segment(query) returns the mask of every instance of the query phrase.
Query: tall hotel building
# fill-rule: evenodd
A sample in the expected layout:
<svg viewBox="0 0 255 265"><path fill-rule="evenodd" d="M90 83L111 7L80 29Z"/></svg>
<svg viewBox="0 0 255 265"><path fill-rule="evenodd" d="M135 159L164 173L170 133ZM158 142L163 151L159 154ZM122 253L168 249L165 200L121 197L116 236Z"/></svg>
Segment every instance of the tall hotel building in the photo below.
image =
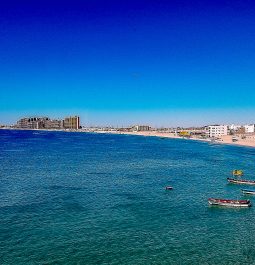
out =
<svg viewBox="0 0 255 265"><path fill-rule="evenodd" d="M70 115L70 117L66 117L64 120L64 128L67 129L73 129L78 130L80 127L80 117L78 116L71 117Z"/></svg>

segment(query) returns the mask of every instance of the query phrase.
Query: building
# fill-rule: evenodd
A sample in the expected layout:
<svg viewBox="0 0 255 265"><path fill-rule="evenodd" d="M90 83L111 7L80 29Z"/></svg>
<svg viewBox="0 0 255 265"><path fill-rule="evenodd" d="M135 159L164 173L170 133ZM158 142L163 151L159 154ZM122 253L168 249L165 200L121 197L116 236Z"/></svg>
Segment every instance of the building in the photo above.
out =
<svg viewBox="0 0 255 265"><path fill-rule="evenodd" d="M73 129L78 130L80 127L80 117L78 116L69 116L71 117L66 117L64 120L64 128L67 129Z"/></svg>
<svg viewBox="0 0 255 265"><path fill-rule="evenodd" d="M17 128L21 128L26 129L28 128L28 118L23 118L17 121Z"/></svg>
<svg viewBox="0 0 255 265"><path fill-rule="evenodd" d="M55 119L51 119L47 117L34 117L24 118L20 119L17 123L17 128L26 129L76 129L76 130L80 128L80 118L77 116L73 117L68 117L63 120Z"/></svg>
<svg viewBox="0 0 255 265"><path fill-rule="evenodd" d="M24 118L20 119L17 123L17 127L19 128L26 129L44 129L45 127L45 123L50 120L49 119L48 117L31 117L27 118Z"/></svg>
<svg viewBox="0 0 255 265"><path fill-rule="evenodd" d="M132 127L133 131L150 131L150 126L144 125L137 125Z"/></svg>
<svg viewBox="0 0 255 265"><path fill-rule="evenodd" d="M63 127L63 122L61 120L57 120L56 119L52 120L49 120L45 121L44 128L47 129L62 129Z"/></svg>
<svg viewBox="0 0 255 265"><path fill-rule="evenodd" d="M245 131L245 133L254 133L255 131L255 125L253 124L249 125L245 125L244 127Z"/></svg>
<svg viewBox="0 0 255 265"><path fill-rule="evenodd" d="M191 132L186 130L181 130L183 131L178 132L179 136L184 137L190 137L191 136Z"/></svg>
<svg viewBox="0 0 255 265"><path fill-rule="evenodd" d="M206 131L208 136L212 138L214 137L218 137L223 136L228 134L228 126L226 125L210 125L206 127Z"/></svg>

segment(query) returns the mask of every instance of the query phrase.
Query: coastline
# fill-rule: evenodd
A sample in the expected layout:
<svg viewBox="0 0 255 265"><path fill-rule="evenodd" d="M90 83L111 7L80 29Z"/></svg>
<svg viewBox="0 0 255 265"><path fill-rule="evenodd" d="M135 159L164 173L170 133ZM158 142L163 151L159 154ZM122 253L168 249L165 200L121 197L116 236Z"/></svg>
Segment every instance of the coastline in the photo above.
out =
<svg viewBox="0 0 255 265"><path fill-rule="evenodd" d="M223 136L219 138L221 140L213 141L210 138L202 139L194 136L189 138L179 136L173 133L165 133L149 131L139 132L128 132L108 131L95 131L94 133L112 134L127 135L131 135L149 137L157 137L164 138L177 139L181 139L197 141L211 143L228 145L244 147L250 147L255 148L255 135L254 138L245 139L241 139L236 142L232 142L232 137L231 135Z"/></svg>
<svg viewBox="0 0 255 265"><path fill-rule="evenodd" d="M212 139L206 138L205 139L199 138L195 136L189 137L182 137L174 133L163 132L149 131L128 132L114 131L98 131L92 130L94 131L86 130L78 130L56 129L52 130L48 129L28 129L8 128L0 128L0 129L5 130L29 131L53 132L82 133L91 133L106 134L129 135L148 137L157 137L169 139L181 139L197 141L211 143L228 145L244 147L248 147L255 148L255 135L251 135L247 136L248 137L244 139L240 136L237 137L239 141L233 142L232 139L233 135L228 135L220 137L219 138L218 140L212 141Z"/></svg>

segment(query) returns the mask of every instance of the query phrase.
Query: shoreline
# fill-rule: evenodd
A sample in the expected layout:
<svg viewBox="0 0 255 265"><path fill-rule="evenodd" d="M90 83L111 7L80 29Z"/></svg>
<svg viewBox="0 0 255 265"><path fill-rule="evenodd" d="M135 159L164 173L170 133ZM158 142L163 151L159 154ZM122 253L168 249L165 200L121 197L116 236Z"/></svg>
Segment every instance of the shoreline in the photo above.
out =
<svg viewBox="0 0 255 265"><path fill-rule="evenodd" d="M148 132L126 132L108 131L96 131L92 133L110 134L127 135L141 136L148 137L157 137L169 139L176 139L187 140L198 141L208 143L226 145L236 146L245 147L255 148L255 139L254 137L254 142L248 141L243 140L238 143L239 142L233 142L229 140L232 139L232 136L230 135L225 136L221 138L220 137L221 141L211 141L213 140L208 138L204 139L203 139L195 137L188 138L186 137L182 137L172 133L163 133L150 131ZM227 139L224 138L228 137L227 138Z"/></svg>
<svg viewBox="0 0 255 265"><path fill-rule="evenodd" d="M219 144L235 146L246 147L255 148L255 135L251 137L250 135L248 139L240 139L236 142L232 142L232 136L230 135L219 137L220 140L212 141L213 140L209 138L201 139L203 138L194 137L194 136L189 138L187 137L182 137L174 133L159 132L153 131L131 132L109 131L98 131L80 130L76 130L54 129L30 129L8 128L0 128L0 130L9 130L22 131L55 132L77 133L90 133L105 134L126 135L140 136L147 137L156 137L168 139L179 139L197 141L208 143Z"/></svg>

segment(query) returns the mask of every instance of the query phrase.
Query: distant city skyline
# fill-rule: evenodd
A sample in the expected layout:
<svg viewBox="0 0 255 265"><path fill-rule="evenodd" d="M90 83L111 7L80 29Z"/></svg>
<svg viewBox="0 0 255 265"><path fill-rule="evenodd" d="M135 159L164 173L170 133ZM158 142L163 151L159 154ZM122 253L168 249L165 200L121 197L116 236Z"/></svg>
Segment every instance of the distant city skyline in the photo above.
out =
<svg viewBox="0 0 255 265"><path fill-rule="evenodd" d="M110 0L80 1L33 1L18 1L14 0L1 3L0 16L0 61L0 123L10 124L25 116L44 115L58 118L67 115L80 115L82 125L103 125L123 126L140 123L156 126L197 126L215 123L250 123L255 121L255 82L254 67L255 55L254 51L255 5L254 1L160 1L140 0L123 2Z"/></svg>
<svg viewBox="0 0 255 265"><path fill-rule="evenodd" d="M107 126L122 127L139 124L149 125L153 127L176 127L203 126L213 124L240 124L242 125L255 123L255 111L252 109L243 109L241 110L218 110L223 114L221 118L214 114L214 110L208 111L198 110L190 112L189 110L183 110L182 112L176 111L163 111L159 112L155 111L147 112L134 112L131 116L130 112L89 112L77 111L69 113L67 111L59 112L39 112L37 113L33 112L29 113L27 112L10 115L3 115L3 117L0 121L0 124L13 125L21 118L26 117L49 117L53 119L61 119L65 116L71 115L75 116L76 115L80 116L82 126Z"/></svg>

